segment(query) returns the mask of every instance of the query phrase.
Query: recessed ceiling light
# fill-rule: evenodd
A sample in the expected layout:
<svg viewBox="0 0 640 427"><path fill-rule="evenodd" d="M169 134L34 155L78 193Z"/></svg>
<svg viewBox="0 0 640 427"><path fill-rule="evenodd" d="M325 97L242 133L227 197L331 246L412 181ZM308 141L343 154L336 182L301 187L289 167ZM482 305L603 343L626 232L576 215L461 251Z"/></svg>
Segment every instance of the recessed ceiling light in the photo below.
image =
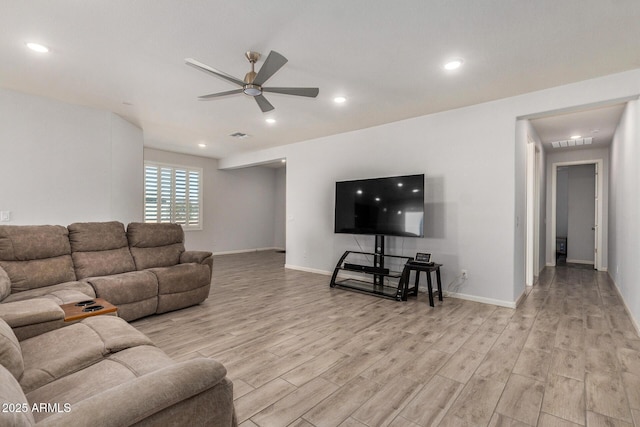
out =
<svg viewBox="0 0 640 427"><path fill-rule="evenodd" d="M286 159L281 159L281 163L286 163Z"/></svg>
<svg viewBox="0 0 640 427"><path fill-rule="evenodd" d="M205 148L208 146L204 143L200 143L197 145L201 148Z"/></svg>
<svg viewBox="0 0 640 427"><path fill-rule="evenodd" d="M573 135L569 138L574 139L578 139L583 137L580 135Z"/></svg>
<svg viewBox="0 0 640 427"><path fill-rule="evenodd" d="M342 96L338 96L334 98L334 102L340 104L346 102L346 97Z"/></svg>
<svg viewBox="0 0 640 427"><path fill-rule="evenodd" d="M37 43L29 42L25 44L28 48L36 52L42 53L46 53L50 51L49 48L43 45Z"/></svg>
<svg viewBox="0 0 640 427"><path fill-rule="evenodd" d="M265 119L265 122L269 124L273 124L277 122L276 121L274 118L269 118Z"/></svg>
<svg viewBox="0 0 640 427"><path fill-rule="evenodd" d="M454 70L459 68L463 65L464 61L460 58L456 58L449 61L444 64L444 68L447 70Z"/></svg>

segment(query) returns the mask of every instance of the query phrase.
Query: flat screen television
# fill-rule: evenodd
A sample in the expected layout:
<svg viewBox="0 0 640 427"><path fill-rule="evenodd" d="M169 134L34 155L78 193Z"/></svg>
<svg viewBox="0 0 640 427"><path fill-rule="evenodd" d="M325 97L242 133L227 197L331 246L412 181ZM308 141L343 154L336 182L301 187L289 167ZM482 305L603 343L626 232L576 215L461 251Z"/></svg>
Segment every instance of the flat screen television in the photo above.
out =
<svg viewBox="0 0 640 427"><path fill-rule="evenodd" d="M414 237L424 237L424 174L336 182L335 201L335 233L397 236Z"/></svg>

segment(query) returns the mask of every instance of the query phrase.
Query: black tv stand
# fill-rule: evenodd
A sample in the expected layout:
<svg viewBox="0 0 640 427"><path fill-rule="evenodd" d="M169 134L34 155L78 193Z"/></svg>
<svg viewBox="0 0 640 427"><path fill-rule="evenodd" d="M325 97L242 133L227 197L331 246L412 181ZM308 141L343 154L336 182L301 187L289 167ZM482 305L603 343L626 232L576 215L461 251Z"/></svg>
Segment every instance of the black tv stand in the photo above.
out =
<svg viewBox="0 0 640 427"><path fill-rule="evenodd" d="M414 258L404 256L386 255L384 251L384 236L376 235L375 246L376 248L374 253L354 251L346 251L341 257L335 267L330 283L330 287L339 287L393 299L400 301L405 297L405 290L401 279L404 264ZM373 265L351 262L345 262L351 257L355 255L359 255L367 257L373 257ZM397 271L389 268L385 267L385 261L389 261L394 259L400 261ZM338 279L338 274L342 271L358 273L361 275L353 278L351 275ZM388 279L393 279L390 284Z"/></svg>

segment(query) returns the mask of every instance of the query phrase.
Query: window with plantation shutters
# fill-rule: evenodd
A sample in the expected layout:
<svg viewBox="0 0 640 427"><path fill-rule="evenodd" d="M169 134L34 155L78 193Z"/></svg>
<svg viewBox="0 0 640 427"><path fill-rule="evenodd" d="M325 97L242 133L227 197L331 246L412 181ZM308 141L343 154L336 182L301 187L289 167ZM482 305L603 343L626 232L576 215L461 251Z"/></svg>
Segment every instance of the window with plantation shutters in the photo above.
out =
<svg viewBox="0 0 640 427"><path fill-rule="evenodd" d="M182 225L185 230L202 228L202 169L150 162L145 162L144 209L144 222L176 223Z"/></svg>

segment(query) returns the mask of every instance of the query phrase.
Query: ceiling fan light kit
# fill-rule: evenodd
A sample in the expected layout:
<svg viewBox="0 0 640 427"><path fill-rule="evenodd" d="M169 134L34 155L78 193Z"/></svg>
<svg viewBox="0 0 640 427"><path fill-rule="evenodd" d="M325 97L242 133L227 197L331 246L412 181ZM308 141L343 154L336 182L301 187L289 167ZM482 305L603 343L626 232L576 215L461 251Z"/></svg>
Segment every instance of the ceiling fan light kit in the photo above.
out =
<svg viewBox="0 0 640 427"><path fill-rule="evenodd" d="M298 96L312 97L315 98L319 92L318 88L274 87L263 87L264 83L286 64L288 60L283 56L277 52L271 51L267 57L259 71L256 73L254 67L255 63L260 59L261 55L257 52L249 51L244 54L251 65L251 70L245 76L243 81L191 58L185 59L186 64L207 73L224 79L241 87L242 88L228 91L205 95L199 97L200 100L208 100L224 96L243 93L254 98L262 112L267 112L274 109L273 105L263 96L263 92L267 92Z"/></svg>

